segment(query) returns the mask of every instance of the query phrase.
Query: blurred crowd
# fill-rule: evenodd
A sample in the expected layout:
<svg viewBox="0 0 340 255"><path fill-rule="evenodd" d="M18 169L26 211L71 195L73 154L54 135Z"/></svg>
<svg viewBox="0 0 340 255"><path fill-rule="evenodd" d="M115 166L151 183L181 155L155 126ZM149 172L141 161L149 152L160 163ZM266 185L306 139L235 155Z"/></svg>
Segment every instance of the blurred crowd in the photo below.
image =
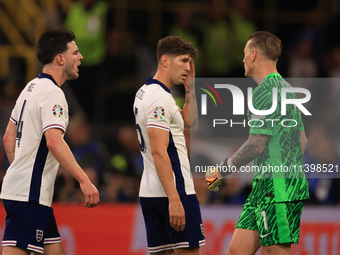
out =
<svg viewBox="0 0 340 255"><path fill-rule="evenodd" d="M143 170L143 163L135 130L132 109L135 91L144 83L145 78L153 76L157 66L155 50L156 41L151 42L147 35L151 33L145 25L146 12L130 11L127 18L127 31L123 34L117 27L113 1L95 0L76 0L66 13L59 11L46 14L47 28L63 28L73 31L77 37L76 42L84 58L80 67L80 76L77 80L68 82L62 87L69 102L70 114L70 121L65 138L80 165L99 189L102 201L115 203L124 202L138 202L139 183ZM265 30L264 26L254 15L255 0L223 1L203 0L203 10L196 11L183 1L183 6L175 13L164 13L162 37L168 35L177 35L194 43L199 52L199 58L195 61L196 77L244 77L243 62L243 49L249 35L258 30ZM340 27L340 1L332 1L335 14L325 23L321 12L314 6L308 8L305 22L291 27L280 26L274 33L283 40L283 53L278 63L278 69L283 77L296 78L340 78L340 37L338 32ZM311 86L312 95L319 95L320 99L312 101L311 108L316 120L319 116L326 121L321 124L306 120L305 124L306 132L309 143L304 157L305 163L316 164L328 163L340 164L339 152L340 108L340 87L336 79L325 86ZM0 80L0 129L3 134L16 98L26 84L25 75L25 64L19 57L11 61L7 80ZM251 189L250 185L243 184L240 179L227 178L218 193L208 191L204 178L194 178L197 195L201 204L243 204ZM320 178L315 174L308 174L311 198L307 203L314 204L340 205L340 178ZM54 202L83 202L83 197L77 184L67 171L60 167L56 181ZM8 164L1 145L0 150L0 180L4 176ZM176 88L173 93L179 105L183 102L183 90ZM0 45L6 44L5 36L0 30Z"/></svg>

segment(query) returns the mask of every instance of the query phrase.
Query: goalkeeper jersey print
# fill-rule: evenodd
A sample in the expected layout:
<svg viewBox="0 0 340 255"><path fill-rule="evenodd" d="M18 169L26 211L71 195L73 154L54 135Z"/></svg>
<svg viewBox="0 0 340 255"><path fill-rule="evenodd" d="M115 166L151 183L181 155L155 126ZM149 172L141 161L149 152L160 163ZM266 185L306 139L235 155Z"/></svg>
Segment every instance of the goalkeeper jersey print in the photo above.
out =
<svg viewBox="0 0 340 255"><path fill-rule="evenodd" d="M65 131L68 123L68 106L63 92L51 76L42 72L38 78L34 79L28 83L19 96L11 115L10 120L17 125L17 133L15 149L15 156L14 160L8 169L4 178L0 198L4 199L27 202L32 202L51 207L54 188L54 184L59 164L49 151L47 147L44 132L51 128L57 128Z"/></svg>
<svg viewBox="0 0 340 255"><path fill-rule="evenodd" d="M148 128L157 128L169 132L169 144L167 150L171 163L174 177L174 181L179 195L188 195L195 194L193 180L191 175L185 140L183 132L184 130L184 122L174 99L171 94L169 89L163 84L157 80L153 79L146 79L146 83L137 91L133 108L136 122L136 126L141 153L143 157L144 169L141 182L139 197L166 197L166 194L158 177L151 152L150 143L148 135Z"/></svg>
<svg viewBox="0 0 340 255"><path fill-rule="evenodd" d="M304 128L300 110L292 104L287 104L287 110L286 115L281 115L281 89L285 87L291 87L291 85L287 82L277 73L272 73L267 76L261 84L254 89L253 94L253 105L256 110L267 110L271 108L273 101L273 87L277 88L278 93L276 110L272 114L266 115L256 115L249 111L247 119L251 120L250 134L262 134L270 136L262 154L257 157L254 161L254 165L257 166L259 171L254 174L252 191L250 195L253 203L264 203L281 202L301 200L309 198L308 185L304 172L304 165L301 146L300 133ZM287 93L286 97L292 99L297 97L295 93Z"/></svg>

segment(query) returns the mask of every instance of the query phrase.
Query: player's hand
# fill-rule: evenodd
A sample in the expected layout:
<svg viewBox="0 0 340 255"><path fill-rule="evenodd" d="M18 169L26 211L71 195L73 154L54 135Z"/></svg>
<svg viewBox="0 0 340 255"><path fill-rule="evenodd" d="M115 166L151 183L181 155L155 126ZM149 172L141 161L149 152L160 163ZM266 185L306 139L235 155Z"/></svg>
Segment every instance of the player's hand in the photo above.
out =
<svg viewBox="0 0 340 255"><path fill-rule="evenodd" d="M100 201L99 196L99 192L95 186L88 180L87 182L81 183L80 182L80 187L85 197L85 207L90 208L92 208L96 206L99 202Z"/></svg>
<svg viewBox="0 0 340 255"><path fill-rule="evenodd" d="M192 81L191 83L191 78L195 78L195 69L194 62L192 59L190 62L190 72L189 70L188 75L184 82L185 90L188 91L189 91L194 88L195 84L195 81Z"/></svg>
<svg viewBox="0 0 340 255"><path fill-rule="evenodd" d="M218 187L222 182L224 178L224 177L221 176L221 174L216 167L213 167L208 169L205 175L207 185L208 189L215 192L219 190L219 187Z"/></svg>
<svg viewBox="0 0 340 255"><path fill-rule="evenodd" d="M170 225L177 231L183 231L185 228L186 221L185 220L185 212L182 204L180 200L175 200L173 201L169 200L169 211Z"/></svg>

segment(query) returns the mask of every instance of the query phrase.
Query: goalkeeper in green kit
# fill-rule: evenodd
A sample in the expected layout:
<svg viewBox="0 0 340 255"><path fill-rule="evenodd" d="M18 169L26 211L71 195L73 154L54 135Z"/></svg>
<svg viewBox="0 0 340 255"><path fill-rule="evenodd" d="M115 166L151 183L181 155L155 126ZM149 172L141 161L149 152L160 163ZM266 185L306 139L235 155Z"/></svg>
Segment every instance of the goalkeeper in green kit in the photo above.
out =
<svg viewBox="0 0 340 255"><path fill-rule="evenodd" d="M300 110L292 104L287 104L286 115L281 115L281 89L291 87L278 72L276 65L282 49L281 40L271 33L264 31L258 31L249 37L244 50L244 60L245 76L254 79L258 85L253 92L253 107L258 110L267 110L272 107L273 99L273 88L277 88L277 104L276 109L273 113L266 115L256 115L248 110L248 115L251 125L248 139L234 155L220 163L220 167L239 168L244 166L254 160L254 166L260 170L254 173L252 190L246 201L227 250L227 255L253 255L262 245L262 255L272 254L278 255L290 253L291 244L298 244L300 229L300 219L305 199L309 199L308 184L304 172L303 154L307 143ZM214 168L206 173L207 186L211 190L216 191L224 178L218 168ZM296 93L287 93L286 98L291 99L296 99Z"/></svg>

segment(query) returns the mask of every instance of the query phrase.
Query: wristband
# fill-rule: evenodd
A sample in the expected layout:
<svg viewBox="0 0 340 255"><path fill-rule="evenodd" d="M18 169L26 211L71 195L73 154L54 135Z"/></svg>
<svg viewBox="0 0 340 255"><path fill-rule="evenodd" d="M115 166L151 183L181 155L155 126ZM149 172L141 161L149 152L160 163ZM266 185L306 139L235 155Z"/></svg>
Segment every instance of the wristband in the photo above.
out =
<svg viewBox="0 0 340 255"><path fill-rule="evenodd" d="M227 171L220 171L221 176L224 178L230 174L234 172L230 170L233 169L231 168L235 166L232 163L230 159L226 158L224 161L220 162L219 166L222 167L226 167L227 169Z"/></svg>

